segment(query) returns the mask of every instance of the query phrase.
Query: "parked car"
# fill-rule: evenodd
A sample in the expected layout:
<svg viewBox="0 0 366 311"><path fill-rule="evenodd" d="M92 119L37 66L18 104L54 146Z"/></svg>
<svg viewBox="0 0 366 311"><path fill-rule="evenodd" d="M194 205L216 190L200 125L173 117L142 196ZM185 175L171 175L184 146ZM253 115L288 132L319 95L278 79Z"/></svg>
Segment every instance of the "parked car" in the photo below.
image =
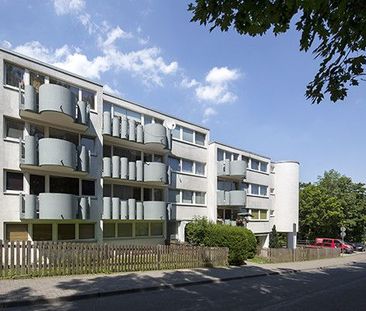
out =
<svg viewBox="0 0 366 311"><path fill-rule="evenodd" d="M346 243L345 243L338 239L328 238L317 238L316 237L315 242L312 246L316 247L335 248L340 248L342 252L349 254L353 252L353 247L350 245Z"/></svg>
<svg viewBox="0 0 366 311"><path fill-rule="evenodd" d="M352 246L355 252L356 251L362 252L366 251L366 249L365 244L357 242L355 243L350 243Z"/></svg>

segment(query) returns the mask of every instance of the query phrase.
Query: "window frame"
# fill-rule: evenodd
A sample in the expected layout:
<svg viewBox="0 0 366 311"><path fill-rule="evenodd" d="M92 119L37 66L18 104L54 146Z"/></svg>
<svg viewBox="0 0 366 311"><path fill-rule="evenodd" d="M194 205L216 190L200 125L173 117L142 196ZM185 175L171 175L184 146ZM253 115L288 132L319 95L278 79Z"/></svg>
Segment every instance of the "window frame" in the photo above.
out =
<svg viewBox="0 0 366 311"><path fill-rule="evenodd" d="M3 173L3 193L6 194L19 194L23 192L24 190L24 176L23 172L19 171L9 170L4 170ZM22 175L22 189L20 190L8 189L8 173Z"/></svg>
<svg viewBox="0 0 366 311"><path fill-rule="evenodd" d="M4 141L17 142L22 141L24 138L25 124L23 120L15 118L4 116L3 121L4 126L3 127L3 139ZM23 125L22 136L17 138L13 137L7 135L8 131L8 125L9 121L12 122L18 123Z"/></svg>

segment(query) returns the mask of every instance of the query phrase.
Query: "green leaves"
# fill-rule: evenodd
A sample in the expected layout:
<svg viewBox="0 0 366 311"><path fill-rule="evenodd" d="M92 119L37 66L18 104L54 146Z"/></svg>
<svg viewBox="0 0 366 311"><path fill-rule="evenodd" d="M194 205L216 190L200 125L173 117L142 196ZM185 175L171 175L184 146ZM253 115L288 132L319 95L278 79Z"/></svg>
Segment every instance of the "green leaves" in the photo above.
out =
<svg viewBox="0 0 366 311"><path fill-rule="evenodd" d="M352 240L361 240L365 232L366 218L366 190L363 184L352 182L351 178L342 175L334 170L331 170L324 173L323 177L319 177L318 182L314 184L304 184L300 185L300 194L299 227L301 238L310 239L317 237L339 237L339 229L343 224L347 229L347 239Z"/></svg>
<svg viewBox="0 0 366 311"><path fill-rule="evenodd" d="M231 28L235 29L239 34L253 36L263 35L270 31L277 35L288 31L292 18L297 18L296 30L301 32L300 45L299 49L306 52L311 48L315 57L321 59L318 71L311 82L307 85L305 94L312 102L318 104L324 100L325 95L329 96L330 100L334 102L342 100L347 96L349 87L358 85L361 78L364 74L366 59L365 49L366 45L366 1L353 0L238 0L198 0L189 4L188 9L193 15L191 21L210 26L210 31L218 28L222 31L227 31Z"/></svg>

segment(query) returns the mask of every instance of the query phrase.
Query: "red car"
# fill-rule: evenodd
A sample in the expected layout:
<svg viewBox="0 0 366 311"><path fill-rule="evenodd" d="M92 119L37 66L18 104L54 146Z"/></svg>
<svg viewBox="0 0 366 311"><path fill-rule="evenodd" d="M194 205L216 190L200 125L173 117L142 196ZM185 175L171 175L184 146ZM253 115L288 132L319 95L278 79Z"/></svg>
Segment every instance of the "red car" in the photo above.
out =
<svg viewBox="0 0 366 311"><path fill-rule="evenodd" d="M345 243L338 239L328 238L316 238L314 244L312 245L317 247L336 248L340 248L342 252L347 253L352 253L353 251L353 247L350 245L346 243Z"/></svg>

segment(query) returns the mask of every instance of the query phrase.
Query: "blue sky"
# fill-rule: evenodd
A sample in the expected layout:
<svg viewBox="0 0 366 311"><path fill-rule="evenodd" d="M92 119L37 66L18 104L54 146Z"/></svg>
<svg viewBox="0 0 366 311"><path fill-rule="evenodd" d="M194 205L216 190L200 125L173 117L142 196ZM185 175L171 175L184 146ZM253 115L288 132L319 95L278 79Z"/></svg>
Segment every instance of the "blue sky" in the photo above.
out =
<svg viewBox="0 0 366 311"><path fill-rule="evenodd" d="M0 0L0 45L56 65L104 84L106 89L127 99L210 128L212 139L269 156L275 160L298 160L301 164L301 181L313 181L326 170L335 169L357 181L364 182L366 175L364 161L366 150L364 139L366 131L366 92L365 85L351 89L346 101L335 104L330 103L328 99L319 105L313 105L304 98L306 83L311 80L317 69L317 65L311 54L299 52L298 45L299 34L293 30L277 38L270 34L259 38L242 37L233 31L223 33L216 31L209 33L208 29L190 21L191 15L186 9L189 1L149 0L129 1L46 0L24 1Z"/></svg>

